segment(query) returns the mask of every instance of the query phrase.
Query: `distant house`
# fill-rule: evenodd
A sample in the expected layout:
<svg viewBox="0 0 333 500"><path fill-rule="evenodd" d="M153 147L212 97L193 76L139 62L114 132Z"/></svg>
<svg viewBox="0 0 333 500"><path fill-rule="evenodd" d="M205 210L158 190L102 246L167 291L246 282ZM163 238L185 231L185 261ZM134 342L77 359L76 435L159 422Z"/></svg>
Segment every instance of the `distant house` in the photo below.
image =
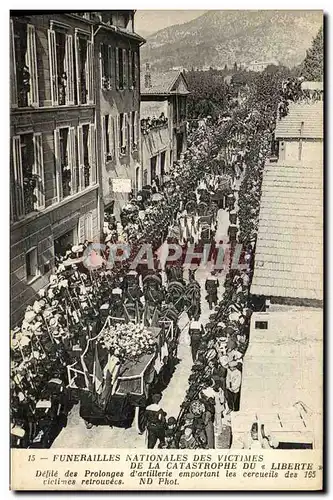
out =
<svg viewBox="0 0 333 500"><path fill-rule="evenodd" d="M151 182L154 177L162 178L169 170L174 161L178 160L187 147L187 97L190 92L183 72L179 70L160 73L150 71L149 65L146 65L146 71L141 73L141 105L140 109L141 123L142 178L138 185L140 187Z"/></svg>
<svg viewBox="0 0 333 500"><path fill-rule="evenodd" d="M322 162L323 158L323 101L317 101L313 102L308 102L290 103L287 116L278 119L275 132L275 137L279 162L286 162L287 164L304 161L309 162Z"/></svg>
<svg viewBox="0 0 333 500"><path fill-rule="evenodd" d="M249 64L248 64L246 69L249 71L260 72L265 70L268 66L273 65L278 65L277 61L267 61L263 62L259 61L253 61Z"/></svg>

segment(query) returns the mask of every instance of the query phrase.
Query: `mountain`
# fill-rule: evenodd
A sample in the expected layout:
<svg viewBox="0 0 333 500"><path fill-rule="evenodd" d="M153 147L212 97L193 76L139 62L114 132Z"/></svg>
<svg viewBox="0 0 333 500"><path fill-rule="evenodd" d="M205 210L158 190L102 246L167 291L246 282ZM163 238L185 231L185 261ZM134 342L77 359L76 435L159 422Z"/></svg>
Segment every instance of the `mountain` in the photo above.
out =
<svg viewBox="0 0 333 500"><path fill-rule="evenodd" d="M209 11L195 19L183 24L171 26L156 32L147 38L147 42L141 49L141 63L150 62L152 69L165 70L174 67L183 67L189 69L193 67L222 67L226 64L231 67L235 62L247 65L254 61L279 62L290 67L299 64L305 57L306 53L323 22L323 11L240 11Z"/></svg>

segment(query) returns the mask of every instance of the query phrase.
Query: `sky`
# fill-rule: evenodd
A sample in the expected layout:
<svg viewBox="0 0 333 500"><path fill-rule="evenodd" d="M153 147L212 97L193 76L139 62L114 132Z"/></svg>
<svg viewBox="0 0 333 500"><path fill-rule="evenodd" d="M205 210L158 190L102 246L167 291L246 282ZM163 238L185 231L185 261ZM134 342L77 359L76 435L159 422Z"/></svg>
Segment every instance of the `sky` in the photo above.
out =
<svg viewBox="0 0 333 500"><path fill-rule="evenodd" d="M135 14L135 30L138 34L147 35L153 33L171 25L178 24L182 24L202 15L202 14L207 11L201 10L137 10Z"/></svg>

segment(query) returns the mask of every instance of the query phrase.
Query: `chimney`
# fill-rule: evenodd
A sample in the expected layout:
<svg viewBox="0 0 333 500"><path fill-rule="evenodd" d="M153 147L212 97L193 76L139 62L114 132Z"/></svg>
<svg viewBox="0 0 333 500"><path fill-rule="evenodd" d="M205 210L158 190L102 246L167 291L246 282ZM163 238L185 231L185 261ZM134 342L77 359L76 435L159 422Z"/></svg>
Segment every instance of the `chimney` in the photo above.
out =
<svg viewBox="0 0 333 500"><path fill-rule="evenodd" d="M150 68L150 64L148 63L146 63L145 81L145 88L151 88L151 79Z"/></svg>

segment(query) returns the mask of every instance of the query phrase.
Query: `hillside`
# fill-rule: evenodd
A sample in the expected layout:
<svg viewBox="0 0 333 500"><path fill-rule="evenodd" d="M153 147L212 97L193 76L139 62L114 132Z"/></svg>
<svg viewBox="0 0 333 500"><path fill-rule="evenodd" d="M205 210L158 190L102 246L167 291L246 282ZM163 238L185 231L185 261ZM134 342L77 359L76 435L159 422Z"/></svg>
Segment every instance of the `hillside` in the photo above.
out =
<svg viewBox="0 0 333 500"><path fill-rule="evenodd" d="M307 50L311 45L312 40L317 33L322 23L322 11L239 11L209 11L197 18L184 24L171 26L155 33L147 38L147 43L142 47L141 58L142 63L150 62L153 69L167 69L180 66L190 69L194 67L221 67L226 64L232 66L234 62L248 64L253 61L276 61L288 66L299 64L304 58Z"/></svg>

